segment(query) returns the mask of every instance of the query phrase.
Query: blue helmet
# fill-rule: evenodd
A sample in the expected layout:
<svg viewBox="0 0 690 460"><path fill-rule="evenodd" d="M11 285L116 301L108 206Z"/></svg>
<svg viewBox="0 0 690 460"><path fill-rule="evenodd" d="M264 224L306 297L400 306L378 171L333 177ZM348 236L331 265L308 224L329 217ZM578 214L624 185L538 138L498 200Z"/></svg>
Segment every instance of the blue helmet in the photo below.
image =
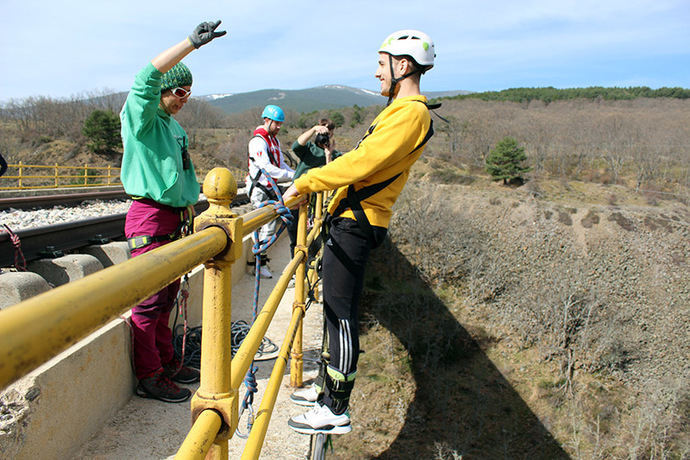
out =
<svg viewBox="0 0 690 460"><path fill-rule="evenodd" d="M283 110L279 107L275 105L267 105L264 109L261 116L263 118L268 118L275 121L280 122L284 122L285 116Z"/></svg>

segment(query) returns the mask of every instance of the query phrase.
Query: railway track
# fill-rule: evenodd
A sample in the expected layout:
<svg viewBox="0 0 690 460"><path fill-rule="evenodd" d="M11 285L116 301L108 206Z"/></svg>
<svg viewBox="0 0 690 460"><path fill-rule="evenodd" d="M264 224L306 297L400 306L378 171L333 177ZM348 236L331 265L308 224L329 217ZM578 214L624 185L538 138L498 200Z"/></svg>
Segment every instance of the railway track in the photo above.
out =
<svg viewBox="0 0 690 460"><path fill-rule="evenodd" d="M15 238L0 226L0 267L13 267L17 262L22 263L16 241L20 244L21 253L26 263L43 258L54 258L66 253L78 252L79 248L94 244L102 244L112 241L124 240L124 228L126 213L117 214L65 223L22 230L14 232ZM108 199L127 198L123 191L120 196L112 192L89 193L76 195L56 195L41 197L22 197L22 202L27 203L27 207L48 207L60 204L77 204L86 200L97 199ZM204 199L195 204L195 210L197 215L208 208L208 202ZM239 195L231 206L238 206L248 202L245 195ZM18 198L2 199L17 203ZM13 203L7 207L18 208Z"/></svg>
<svg viewBox="0 0 690 460"><path fill-rule="evenodd" d="M17 209L45 208L60 205L77 205L88 200L104 200L125 199L128 197L122 188L118 190L110 190L79 193L54 194L50 195L11 197L4 197L0 198L0 210L12 208Z"/></svg>

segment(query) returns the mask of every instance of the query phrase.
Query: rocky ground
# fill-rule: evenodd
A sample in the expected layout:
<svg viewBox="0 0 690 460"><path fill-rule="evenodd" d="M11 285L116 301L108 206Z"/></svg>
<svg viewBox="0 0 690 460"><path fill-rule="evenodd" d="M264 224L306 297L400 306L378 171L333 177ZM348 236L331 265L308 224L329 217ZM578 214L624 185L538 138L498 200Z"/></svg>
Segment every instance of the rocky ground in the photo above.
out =
<svg viewBox="0 0 690 460"><path fill-rule="evenodd" d="M131 200L87 200L77 206L55 206L47 209L27 210L10 208L4 210L0 210L0 227L6 225L13 231L17 231L32 228L76 221L91 218L101 217L114 214L126 213L131 203ZM0 231L4 231L4 228L0 228Z"/></svg>

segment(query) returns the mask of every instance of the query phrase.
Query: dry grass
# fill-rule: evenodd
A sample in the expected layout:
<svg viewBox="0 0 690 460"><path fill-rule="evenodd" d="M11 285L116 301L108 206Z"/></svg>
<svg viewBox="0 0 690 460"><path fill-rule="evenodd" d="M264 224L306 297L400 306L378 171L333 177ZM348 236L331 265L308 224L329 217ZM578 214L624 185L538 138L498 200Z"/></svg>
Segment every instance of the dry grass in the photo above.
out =
<svg viewBox="0 0 690 460"><path fill-rule="evenodd" d="M392 243L373 254L363 305L363 354L352 407L355 433L336 441L338 458L554 458L603 459L686 458L690 450L688 427L689 323L679 307L687 302L690 273L687 256L689 210L677 202L662 202L644 208L630 190L618 189L619 204L613 209L598 202L596 188L589 195L567 197L567 189L541 183L542 194L561 195L558 203L534 197L533 190L409 183L391 227ZM649 218L665 222L669 227L649 226ZM559 214L570 216L570 225L558 221Z"/></svg>

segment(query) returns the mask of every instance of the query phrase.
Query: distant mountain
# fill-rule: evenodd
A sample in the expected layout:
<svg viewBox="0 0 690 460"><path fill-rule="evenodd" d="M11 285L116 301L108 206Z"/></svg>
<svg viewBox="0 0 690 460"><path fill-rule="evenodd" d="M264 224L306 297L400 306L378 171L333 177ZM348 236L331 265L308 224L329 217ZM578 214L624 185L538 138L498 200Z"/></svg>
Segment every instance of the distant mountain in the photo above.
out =
<svg viewBox="0 0 690 460"><path fill-rule="evenodd" d="M243 93L231 94L218 94L199 97L229 114L237 113L271 104L275 104L286 110L294 110L298 112L311 112L317 110L332 109L357 105L361 106L382 105L386 104L386 99L375 92L363 89L359 89L340 85L327 85L318 87L299 90L291 90L269 89ZM424 93L431 98L453 96L460 94L467 94L467 91L448 91L444 92L430 92Z"/></svg>
<svg viewBox="0 0 690 460"><path fill-rule="evenodd" d="M455 90L453 91L423 91L423 94L430 98L434 98L451 97L460 95L464 95L471 94L471 91L459 90Z"/></svg>
<svg viewBox="0 0 690 460"><path fill-rule="evenodd" d="M218 107L226 113L236 113L271 104L275 104L286 110L294 110L298 112L311 112L315 110L340 108L355 105L365 106L385 104L385 98L373 92L344 86L327 85L318 87L300 90L292 90L270 89L226 95L212 95L203 97L211 104Z"/></svg>

